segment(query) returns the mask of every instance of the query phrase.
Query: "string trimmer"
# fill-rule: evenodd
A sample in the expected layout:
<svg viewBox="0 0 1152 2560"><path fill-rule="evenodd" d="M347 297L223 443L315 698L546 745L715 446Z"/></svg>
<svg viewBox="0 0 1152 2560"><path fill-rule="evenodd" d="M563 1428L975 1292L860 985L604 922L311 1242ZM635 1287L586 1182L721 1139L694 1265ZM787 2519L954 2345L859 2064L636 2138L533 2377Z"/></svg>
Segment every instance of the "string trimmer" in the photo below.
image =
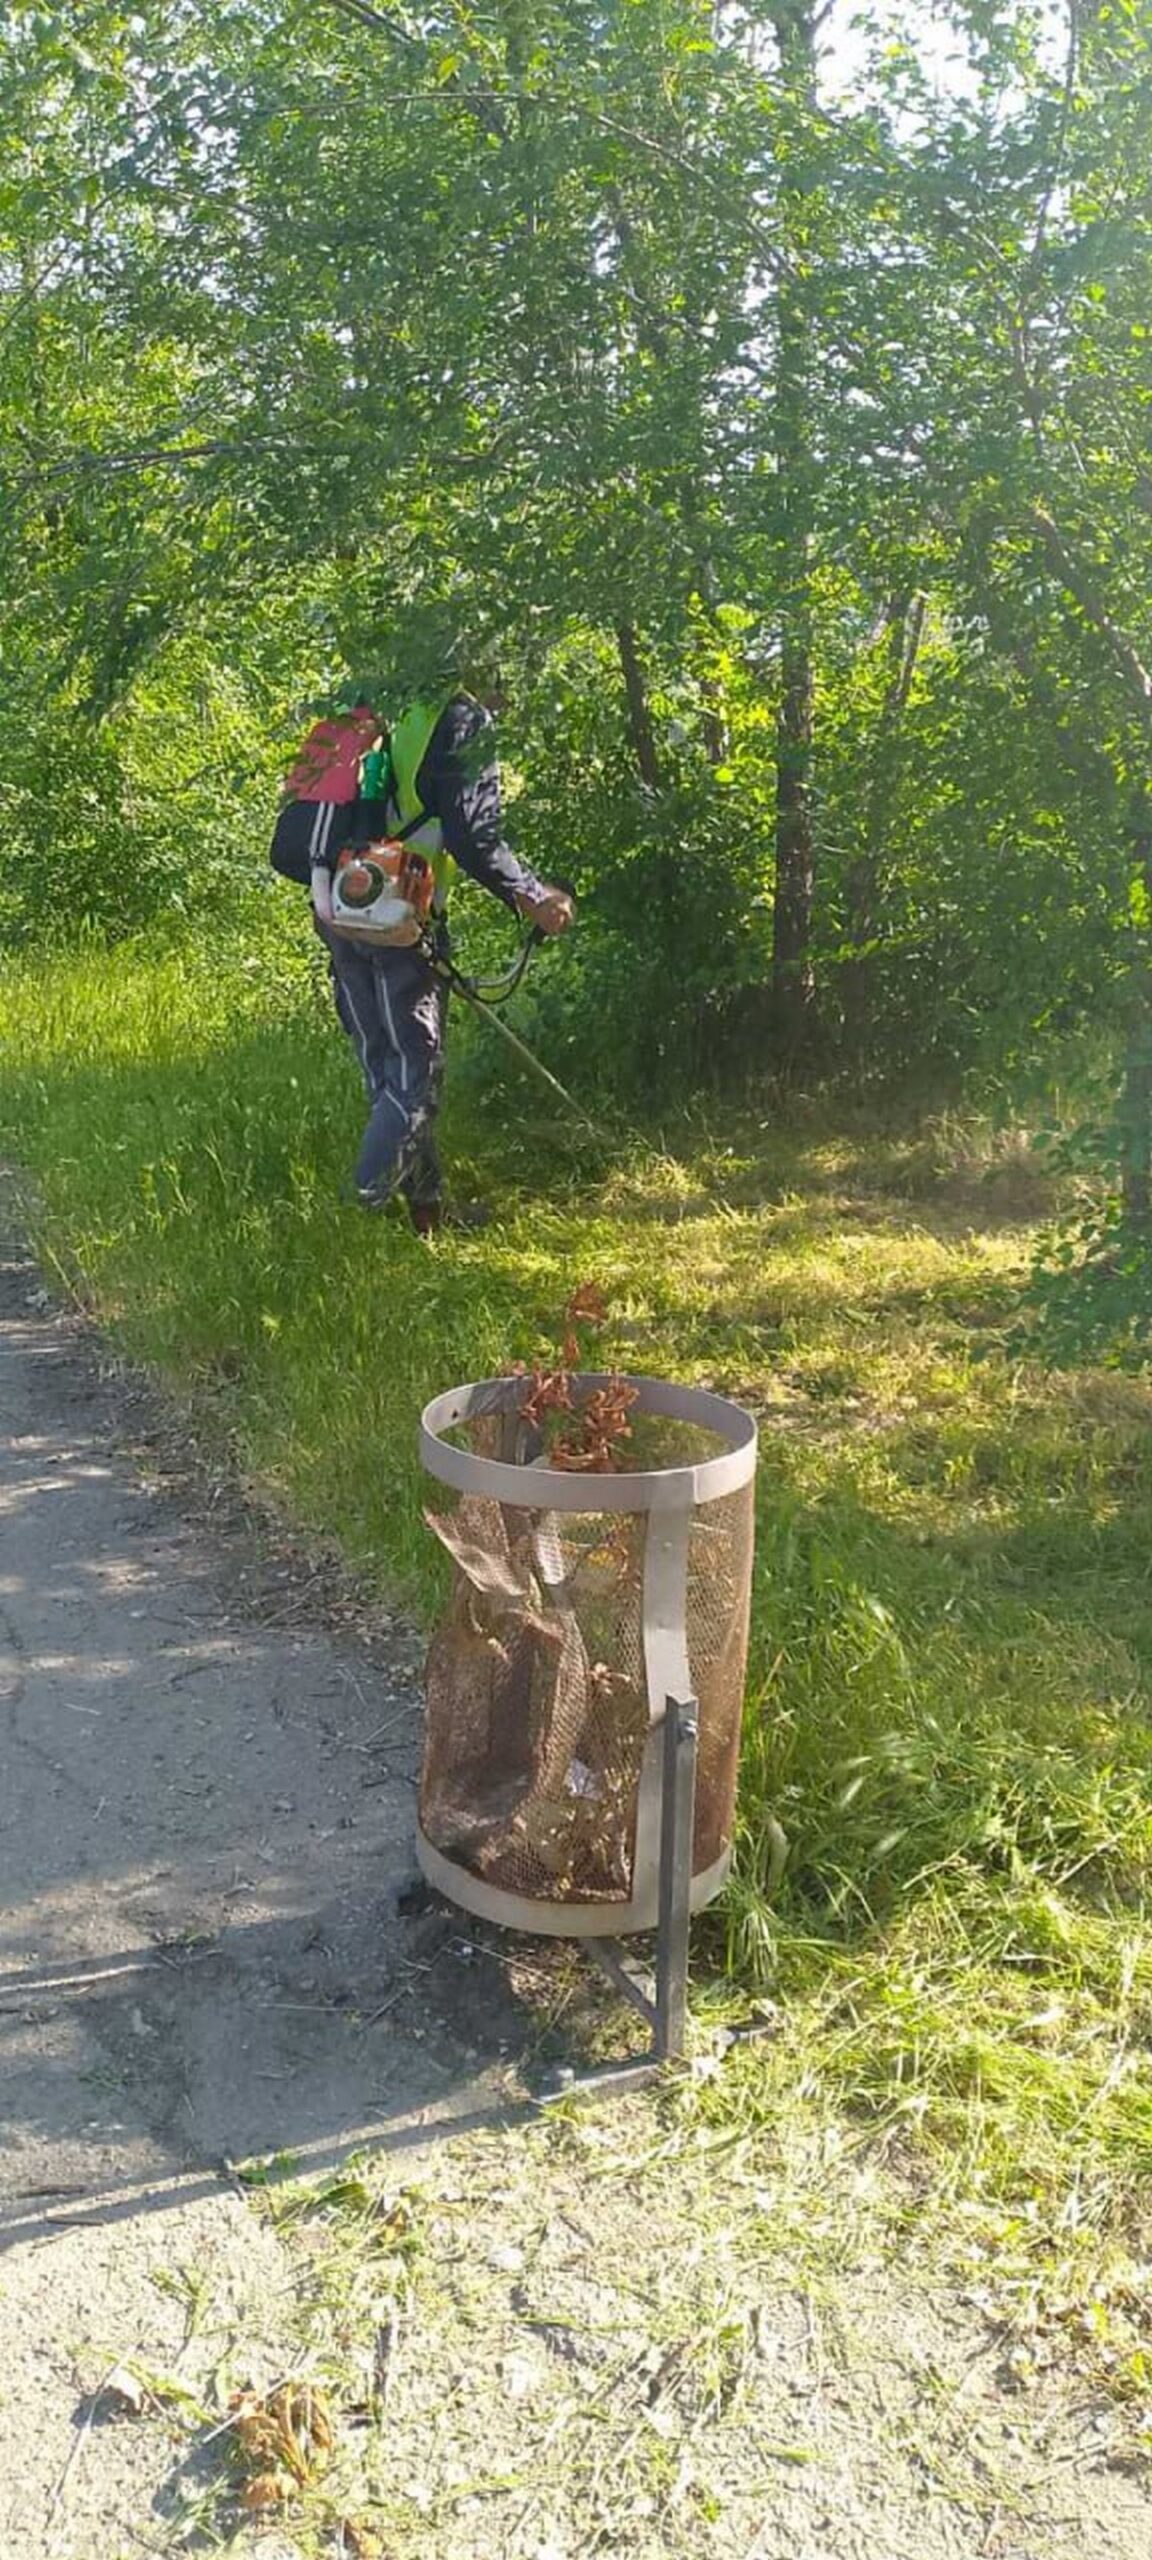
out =
<svg viewBox="0 0 1152 2560"><path fill-rule="evenodd" d="M535 952L548 940L538 927L525 928L515 957L505 972L482 978L463 971L452 957L442 931L433 923L426 927L422 939L434 968L443 981L496 1029L517 1057L558 1096L571 1114L601 1143L614 1144L613 1135L586 1110L503 1017L500 1009L520 987Z"/></svg>
<svg viewBox="0 0 1152 2560"><path fill-rule="evenodd" d="M519 988L534 953L547 938L539 928L522 924L520 944L510 965L501 974L483 977L465 972L452 957L445 924L433 909L433 877L425 856L405 842L402 833L359 850L348 849L338 858L332 881L332 924L339 930L371 944L422 948L439 978L500 1032L507 1045L599 1141L613 1144L612 1136L595 1120L502 1017L499 1009Z"/></svg>

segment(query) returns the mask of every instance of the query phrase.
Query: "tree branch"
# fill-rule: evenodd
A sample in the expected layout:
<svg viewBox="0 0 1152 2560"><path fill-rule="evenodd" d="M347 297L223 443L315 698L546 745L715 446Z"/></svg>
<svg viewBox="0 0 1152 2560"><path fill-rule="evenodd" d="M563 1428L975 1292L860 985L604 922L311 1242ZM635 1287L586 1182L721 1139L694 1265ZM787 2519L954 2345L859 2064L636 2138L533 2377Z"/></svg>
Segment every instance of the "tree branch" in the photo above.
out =
<svg viewBox="0 0 1152 2560"><path fill-rule="evenodd" d="M422 40L406 28L403 23L372 5L370 0L321 0L321 5L335 9L339 14L350 17L377 33L387 33L400 43L412 49L423 50Z"/></svg>
<svg viewBox="0 0 1152 2560"><path fill-rule="evenodd" d="M1086 618L1105 641L1127 681L1130 692L1145 718L1152 724L1152 676L1145 667L1132 640L1113 619L1088 570L1082 565L1052 517L1039 505L1033 505L1029 517L1065 587Z"/></svg>
<svg viewBox="0 0 1152 2560"><path fill-rule="evenodd" d="M472 108L479 123L497 139L507 138L502 105L505 93L482 87L471 87L455 72L427 95L431 98L439 95ZM428 60L426 39L408 30L402 22L372 5L372 0L317 0L317 5L333 9L377 34L386 35ZM493 104L498 97L501 105Z"/></svg>
<svg viewBox="0 0 1152 2560"><path fill-rule="evenodd" d="M629 732L638 770L646 787L655 794L661 787L660 765L649 710L645 678L639 655L635 630L630 623L622 621L616 627L616 636L627 704Z"/></svg>
<svg viewBox="0 0 1152 2560"><path fill-rule="evenodd" d="M1026 282L1033 282L1038 274L1046 242L1048 222L1063 166L1079 64L1080 0L1069 0L1069 37L1059 122L1051 163L1038 213L1035 232L1026 272Z"/></svg>

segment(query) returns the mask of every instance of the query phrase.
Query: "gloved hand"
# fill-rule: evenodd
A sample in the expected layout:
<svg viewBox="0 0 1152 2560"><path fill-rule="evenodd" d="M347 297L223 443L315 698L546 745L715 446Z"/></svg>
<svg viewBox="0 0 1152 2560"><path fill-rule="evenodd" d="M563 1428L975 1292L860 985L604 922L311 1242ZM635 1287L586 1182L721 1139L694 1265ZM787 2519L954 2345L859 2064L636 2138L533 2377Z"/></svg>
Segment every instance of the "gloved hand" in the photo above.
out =
<svg viewBox="0 0 1152 2560"><path fill-rule="evenodd" d="M524 896L518 900L520 911L539 933L551 938L571 928L575 915L574 901L566 891L546 886L541 897Z"/></svg>
<svg viewBox="0 0 1152 2560"><path fill-rule="evenodd" d="M332 886L331 876L325 866L314 866L311 870L311 894L314 913L320 921L330 921L333 913Z"/></svg>

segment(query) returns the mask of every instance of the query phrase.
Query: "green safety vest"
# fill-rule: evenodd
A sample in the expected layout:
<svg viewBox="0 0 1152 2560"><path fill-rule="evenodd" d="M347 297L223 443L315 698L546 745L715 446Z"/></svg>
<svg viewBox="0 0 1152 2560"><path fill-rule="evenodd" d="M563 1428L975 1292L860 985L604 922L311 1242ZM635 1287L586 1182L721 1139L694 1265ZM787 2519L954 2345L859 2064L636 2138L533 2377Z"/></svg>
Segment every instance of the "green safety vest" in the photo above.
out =
<svg viewBox="0 0 1152 2560"><path fill-rule="evenodd" d="M388 799L395 813L395 823L405 831L405 841L426 854L433 872L437 907L444 903L449 875L449 861L444 849L439 822L430 813L424 825L416 825L423 807L417 788L417 777L434 731L452 694L435 701L413 703L401 716L389 734L388 755L390 769Z"/></svg>

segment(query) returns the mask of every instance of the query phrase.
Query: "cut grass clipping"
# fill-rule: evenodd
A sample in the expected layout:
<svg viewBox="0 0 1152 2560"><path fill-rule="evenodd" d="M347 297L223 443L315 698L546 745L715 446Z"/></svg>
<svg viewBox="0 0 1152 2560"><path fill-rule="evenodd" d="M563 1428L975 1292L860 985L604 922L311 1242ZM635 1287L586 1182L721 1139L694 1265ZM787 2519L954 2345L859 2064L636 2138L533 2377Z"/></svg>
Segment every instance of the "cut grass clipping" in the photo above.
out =
<svg viewBox="0 0 1152 2560"><path fill-rule="evenodd" d="M733 2062L700 2102L752 2125L782 2106L845 2107L915 2146L925 2195L974 2201L1024 2252L1139 2229L1152 2150L1152 1950L1144 1916L1152 1822L1152 1408L1144 1383L1082 1372L1047 1377L1005 1347L1037 1193L1013 1136L738 1126L589 1165L514 1076L477 1105L484 1033L459 1022L445 1141L460 1187L484 1189L493 1225L430 1254L397 1217L368 1221L342 1196L361 1111L353 1066L307 954L274 940L257 948L102 953L7 974L3 989L3 1143L33 1176L41 1250L132 1353L158 1365L251 1477L304 1525L337 1524L346 1555L424 1616L437 1605L437 1554L421 1523L415 1418L433 1391L545 1354L571 1290L594 1278L614 1311L610 1360L713 1386L750 1403L763 1423L757 1566L738 1869L722 1919L728 1973L772 1985L785 2021L776 2043Z"/></svg>

